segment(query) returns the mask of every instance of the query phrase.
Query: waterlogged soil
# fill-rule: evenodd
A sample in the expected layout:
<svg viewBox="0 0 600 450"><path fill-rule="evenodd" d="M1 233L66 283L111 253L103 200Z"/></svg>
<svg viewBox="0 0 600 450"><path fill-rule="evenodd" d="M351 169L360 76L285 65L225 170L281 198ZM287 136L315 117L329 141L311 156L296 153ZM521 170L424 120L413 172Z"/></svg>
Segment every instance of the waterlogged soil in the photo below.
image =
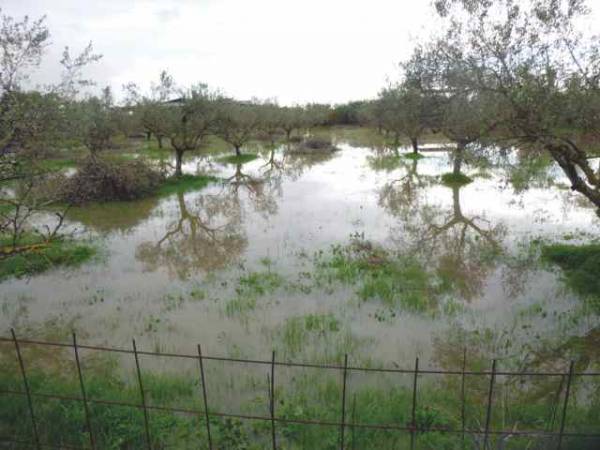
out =
<svg viewBox="0 0 600 450"><path fill-rule="evenodd" d="M222 180L202 189L132 202L88 206L72 210L67 227L83 239L91 238L99 248L100 257L75 269L57 269L25 279L10 279L0 283L0 329L16 328L21 335L65 339L73 329L84 342L129 347L134 337L141 349L195 353L198 342L209 354L269 359L273 348L282 360L336 362L347 352L355 364L411 367L418 355L423 366L457 368L467 346L470 357L486 362L498 357L504 366L564 369L570 359L587 362L579 370L587 370L598 364L599 307L568 288L559 268L540 262L539 247L547 242L588 243L600 236L600 223L594 209L570 189L560 170L551 163L531 165L516 148L504 158L490 148L491 161L468 159L462 169L474 182L461 186L443 185L441 175L451 170L451 152L439 144L425 145L420 159L407 158L408 148L395 152L332 131L338 152L322 156L292 156L283 145L273 150L258 148L259 157L244 164L221 163L219 157L189 158L184 166L187 173L203 172ZM147 360L143 364L169 367L170 361Z"/></svg>

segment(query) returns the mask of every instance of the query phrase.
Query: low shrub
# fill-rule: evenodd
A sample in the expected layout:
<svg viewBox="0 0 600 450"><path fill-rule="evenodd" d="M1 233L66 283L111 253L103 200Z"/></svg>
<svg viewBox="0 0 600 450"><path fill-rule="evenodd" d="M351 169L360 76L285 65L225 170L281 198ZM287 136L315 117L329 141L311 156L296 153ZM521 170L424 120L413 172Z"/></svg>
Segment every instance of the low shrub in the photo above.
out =
<svg viewBox="0 0 600 450"><path fill-rule="evenodd" d="M314 137L304 140L290 150L291 153L300 154L329 154L334 152L338 150L332 143L331 139L326 139Z"/></svg>
<svg viewBox="0 0 600 450"><path fill-rule="evenodd" d="M79 167L77 172L65 182L61 199L71 204L79 205L95 201L128 200L134 200L153 193L163 181L163 177L142 160L120 161L114 161L107 159L87 158Z"/></svg>

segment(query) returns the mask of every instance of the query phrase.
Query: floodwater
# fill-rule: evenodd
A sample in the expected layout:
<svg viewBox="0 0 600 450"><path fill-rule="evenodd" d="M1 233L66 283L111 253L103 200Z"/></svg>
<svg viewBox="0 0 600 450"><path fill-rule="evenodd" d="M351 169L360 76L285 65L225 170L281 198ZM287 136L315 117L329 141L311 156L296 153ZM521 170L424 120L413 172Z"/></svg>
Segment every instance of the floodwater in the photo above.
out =
<svg viewBox="0 0 600 450"><path fill-rule="evenodd" d="M207 354L269 358L273 347L284 358L299 361L337 359L347 351L354 360L405 366L418 355L426 366L452 365L462 352L462 345L471 345L480 356L505 359L507 364L535 361L561 369L567 360L596 338L600 321L565 284L558 269L541 263L530 243L540 241L579 243L598 236L600 223L594 209L569 189L559 169L550 163L528 171L517 149L491 161L466 163L462 171L475 180L463 187L446 187L439 177L452 169L450 153L435 144L424 146L424 159L397 158L385 149L360 145L333 131L339 151L329 156L312 157L287 155L285 147L261 151L258 159L242 165L221 164L214 159L188 159L184 170L193 174L198 168L226 180L203 189L133 202L76 208L71 214L69 228L100 246L100 257L76 269L58 269L27 279L7 280L0 284L1 329L16 328L21 335L63 338L74 329L82 342L126 346L136 337L140 349L193 352L199 342ZM452 286L440 294L439 307L416 311L357 297L356 286L335 282L311 286L318 256L327 257L333 245L348 245L354 238L418 260L433 279L443 277ZM336 325L314 333L304 332L298 345L289 339L290 320L311 314L334 318ZM277 274L278 284L249 298L239 279L256 274Z"/></svg>

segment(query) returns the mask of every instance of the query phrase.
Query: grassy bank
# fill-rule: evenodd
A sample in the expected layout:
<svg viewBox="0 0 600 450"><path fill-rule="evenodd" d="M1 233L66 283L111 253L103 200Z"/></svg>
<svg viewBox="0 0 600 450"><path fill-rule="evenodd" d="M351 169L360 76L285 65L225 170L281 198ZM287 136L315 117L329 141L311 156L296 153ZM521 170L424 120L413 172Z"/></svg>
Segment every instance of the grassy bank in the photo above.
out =
<svg viewBox="0 0 600 450"><path fill-rule="evenodd" d="M12 277L20 278L35 275L57 267L76 267L92 258L96 253L96 249L91 245L70 240L57 240L47 243L32 237L28 237L20 240L15 250L11 248L9 239L0 239L0 249L3 255L0 259L0 281Z"/></svg>

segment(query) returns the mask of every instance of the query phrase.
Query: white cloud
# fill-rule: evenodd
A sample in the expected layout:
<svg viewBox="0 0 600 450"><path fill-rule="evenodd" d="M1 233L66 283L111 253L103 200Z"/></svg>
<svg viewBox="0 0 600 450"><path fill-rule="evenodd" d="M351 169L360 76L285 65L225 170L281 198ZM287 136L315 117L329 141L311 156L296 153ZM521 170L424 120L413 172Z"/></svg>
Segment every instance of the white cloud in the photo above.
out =
<svg viewBox="0 0 600 450"><path fill-rule="evenodd" d="M389 76L397 76L397 62L408 56L417 38L435 28L432 11L427 0L400 1L382 0L106 0L99 2L71 0L4 0L3 13L15 16L27 14L35 18L46 13L53 44L44 64L34 79L40 82L50 81L59 75L58 61L63 47L68 45L75 50L83 48L91 39L96 50L104 55L103 60L88 72L101 85L110 84L118 93L123 83L132 81L147 87L163 68L167 68L181 85L202 81L240 98L259 97L277 97L281 103L317 101L322 102L339 102L374 96Z"/></svg>

